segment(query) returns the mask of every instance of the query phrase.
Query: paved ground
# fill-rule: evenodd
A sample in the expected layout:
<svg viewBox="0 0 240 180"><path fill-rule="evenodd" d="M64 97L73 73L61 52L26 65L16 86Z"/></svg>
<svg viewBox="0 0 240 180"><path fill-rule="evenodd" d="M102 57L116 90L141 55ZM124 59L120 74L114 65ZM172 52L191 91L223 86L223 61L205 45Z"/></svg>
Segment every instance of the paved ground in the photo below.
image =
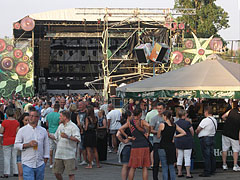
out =
<svg viewBox="0 0 240 180"><path fill-rule="evenodd" d="M121 167L118 163L117 156L116 154L109 153L111 154L108 154L108 160L104 162L102 162L102 168L96 168L96 166L95 165L93 169L85 169L84 166L78 166L78 170L76 172L76 180L121 180ZM217 180L235 180L239 179L240 175L240 172L234 172L231 170L227 171L223 171L220 169L218 169L216 175L213 176L208 178L204 178L198 177L198 174L202 171L199 169L195 169L193 172L194 179ZM50 180L55 179L54 175L53 174L47 165L45 175L45 180ZM3 156L2 149L0 149L0 174L3 174ZM137 180L141 180L141 169L136 170L135 179ZM149 180L153 179L152 178L152 172L153 171L149 170ZM14 177L10 177L9 180L16 180L18 179ZM161 177L161 171L159 174L159 179L163 179ZM64 179L68 179L66 175L64 175ZM180 180L186 178L176 178Z"/></svg>

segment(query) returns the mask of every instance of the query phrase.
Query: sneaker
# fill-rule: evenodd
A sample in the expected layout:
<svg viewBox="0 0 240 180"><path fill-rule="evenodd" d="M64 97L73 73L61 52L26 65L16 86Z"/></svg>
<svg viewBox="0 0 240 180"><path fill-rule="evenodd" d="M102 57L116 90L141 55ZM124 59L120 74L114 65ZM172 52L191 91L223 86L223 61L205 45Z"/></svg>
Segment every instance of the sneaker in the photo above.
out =
<svg viewBox="0 0 240 180"><path fill-rule="evenodd" d="M81 161L83 162L79 163L79 165L87 165L87 162L85 161Z"/></svg>
<svg viewBox="0 0 240 180"><path fill-rule="evenodd" d="M110 153L114 152L110 149L107 151Z"/></svg>
<svg viewBox="0 0 240 180"><path fill-rule="evenodd" d="M223 170L228 170L228 168L227 164L223 164L222 166Z"/></svg>
<svg viewBox="0 0 240 180"><path fill-rule="evenodd" d="M50 165L50 169L54 168L53 167L53 165Z"/></svg>
<svg viewBox="0 0 240 180"><path fill-rule="evenodd" d="M234 171L240 171L240 167L238 165L234 165L233 170Z"/></svg>

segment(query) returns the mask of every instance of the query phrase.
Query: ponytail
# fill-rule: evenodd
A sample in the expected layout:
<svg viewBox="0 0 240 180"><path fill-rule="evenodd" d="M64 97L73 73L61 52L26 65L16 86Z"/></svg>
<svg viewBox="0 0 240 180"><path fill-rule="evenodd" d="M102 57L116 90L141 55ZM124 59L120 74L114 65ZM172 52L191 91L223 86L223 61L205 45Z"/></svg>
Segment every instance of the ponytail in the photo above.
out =
<svg viewBox="0 0 240 180"><path fill-rule="evenodd" d="M175 125L173 117L171 111L167 110L163 112L163 115L166 116L166 117L170 122L173 127Z"/></svg>

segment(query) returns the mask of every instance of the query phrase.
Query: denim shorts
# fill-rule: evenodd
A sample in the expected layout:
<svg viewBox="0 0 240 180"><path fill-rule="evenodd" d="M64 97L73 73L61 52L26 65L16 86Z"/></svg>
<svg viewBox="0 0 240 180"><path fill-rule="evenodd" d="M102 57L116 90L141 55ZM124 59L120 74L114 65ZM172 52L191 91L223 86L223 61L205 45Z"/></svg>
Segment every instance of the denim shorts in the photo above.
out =
<svg viewBox="0 0 240 180"><path fill-rule="evenodd" d="M131 146L129 145L128 145L124 147L121 154L122 156L121 160L122 164L128 164L130 157L131 150Z"/></svg>
<svg viewBox="0 0 240 180"><path fill-rule="evenodd" d="M21 163L21 155L17 155L17 163Z"/></svg>

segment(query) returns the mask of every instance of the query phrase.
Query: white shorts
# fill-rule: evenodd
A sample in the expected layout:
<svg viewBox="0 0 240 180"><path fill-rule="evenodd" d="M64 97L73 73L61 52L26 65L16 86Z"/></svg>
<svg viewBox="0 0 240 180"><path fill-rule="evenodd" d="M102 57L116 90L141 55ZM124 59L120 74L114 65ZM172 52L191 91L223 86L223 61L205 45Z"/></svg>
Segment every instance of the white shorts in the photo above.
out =
<svg viewBox="0 0 240 180"><path fill-rule="evenodd" d="M55 150L56 149L56 145L55 141L50 138L49 139L49 149L51 150ZM55 134L49 133L53 135Z"/></svg>
<svg viewBox="0 0 240 180"><path fill-rule="evenodd" d="M231 145L233 152L239 152L240 150L239 140L235 140L230 138L223 135L222 136L222 151L228 151Z"/></svg>

